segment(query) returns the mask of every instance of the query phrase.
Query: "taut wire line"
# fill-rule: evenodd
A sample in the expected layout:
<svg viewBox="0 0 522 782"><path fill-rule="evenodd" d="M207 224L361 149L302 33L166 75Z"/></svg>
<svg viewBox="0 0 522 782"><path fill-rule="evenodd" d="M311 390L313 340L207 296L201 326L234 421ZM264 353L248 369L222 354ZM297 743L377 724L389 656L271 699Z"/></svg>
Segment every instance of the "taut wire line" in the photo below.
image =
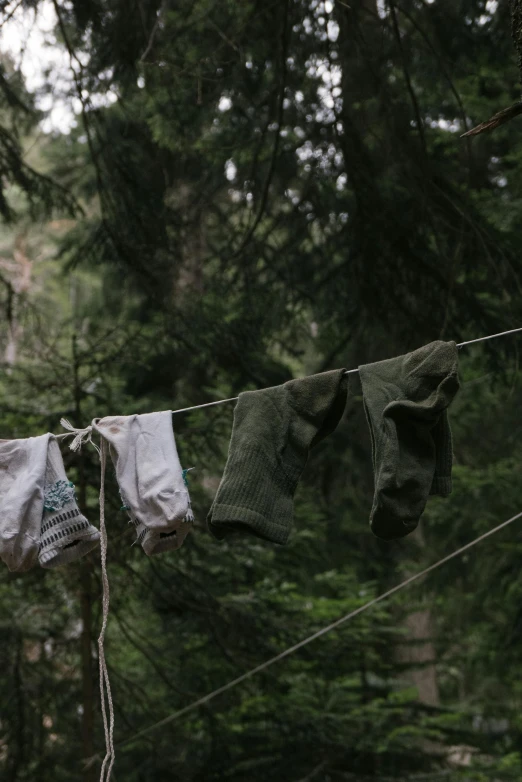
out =
<svg viewBox="0 0 522 782"><path fill-rule="evenodd" d="M522 516L522 511L514 516L473 540L392 588L292 646L261 664L197 700L168 716L122 741L117 743L116 747L123 747L147 735L161 727L172 722L257 674L290 655L318 638L323 636L382 601L398 592L417 580L462 554L480 542L495 534L509 525Z"/></svg>
<svg viewBox="0 0 522 782"><path fill-rule="evenodd" d="M457 345L459 349L466 346L480 342L516 333L522 331L522 327L487 336L464 342ZM227 403L238 400L238 397L234 397L206 403L199 405L193 406L171 411L174 414L181 413ZM358 368L353 368L355 369L346 370L345 375L355 374L359 372Z"/></svg>

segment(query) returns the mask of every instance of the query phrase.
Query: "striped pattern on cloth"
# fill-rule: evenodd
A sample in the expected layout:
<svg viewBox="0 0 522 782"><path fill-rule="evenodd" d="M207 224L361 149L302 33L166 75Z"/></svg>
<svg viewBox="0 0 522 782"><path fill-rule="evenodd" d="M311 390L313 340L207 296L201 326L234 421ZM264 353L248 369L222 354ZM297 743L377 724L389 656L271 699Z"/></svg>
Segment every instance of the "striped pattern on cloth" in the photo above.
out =
<svg viewBox="0 0 522 782"><path fill-rule="evenodd" d="M99 544L100 536L99 531L89 523L78 507L73 483L67 480L60 451L56 440L50 438L48 449L44 495L44 509L41 528L38 559L41 567L52 568L72 562L82 557Z"/></svg>

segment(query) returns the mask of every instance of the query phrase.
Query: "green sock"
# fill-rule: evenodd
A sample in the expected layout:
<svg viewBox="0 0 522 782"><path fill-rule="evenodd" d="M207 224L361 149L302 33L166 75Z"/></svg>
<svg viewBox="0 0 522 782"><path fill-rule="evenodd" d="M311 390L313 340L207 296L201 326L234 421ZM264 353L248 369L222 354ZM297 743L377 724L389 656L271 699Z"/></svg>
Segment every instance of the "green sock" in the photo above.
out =
<svg viewBox="0 0 522 782"><path fill-rule="evenodd" d="M293 497L311 448L335 429L344 411L347 391L347 379L343 374L344 370L337 370L287 382L281 386L255 391L241 393L234 411L234 421L227 462L213 505L208 515L208 528L219 539L234 531L244 531L280 544L286 543L293 519Z"/></svg>
<svg viewBox="0 0 522 782"><path fill-rule="evenodd" d="M375 491L370 520L370 526L375 535L386 540L405 536L416 528L430 493L448 497L451 491L452 448L451 433L446 410L459 389L457 348L454 342L435 341L407 355L359 367L364 405L372 441L372 455L375 478Z"/></svg>

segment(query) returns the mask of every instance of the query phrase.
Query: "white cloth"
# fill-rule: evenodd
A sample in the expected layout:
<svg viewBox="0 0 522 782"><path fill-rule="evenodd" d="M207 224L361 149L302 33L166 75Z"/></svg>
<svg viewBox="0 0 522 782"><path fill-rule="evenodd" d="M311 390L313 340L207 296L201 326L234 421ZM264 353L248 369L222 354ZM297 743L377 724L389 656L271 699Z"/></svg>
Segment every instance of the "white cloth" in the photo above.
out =
<svg viewBox="0 0 522 782"><path fill-rule="evenodd" d="M89 523L78 507L73 485L67 478L60 449L55 438L51 436L49 440L46 467L46 477L44 495L44 509L42 521L38 559L41 567L52 568L78 560L100 543L100 532Z"/></svg>
<svg viewBox="0 0 522 782"><path fill-rule="evenodd" d="M0 441L0 557L11 571L26 571L36 564L38 557L44 498L44 493L49 433L38 437Z"/></svg>
<svg viewBox="0 0 522 782"><path fill-rule="evenodd" d="M182 523L178 528L170 532L160 532L156 530L147 528L144 524L136 519L130 511L129 514L130 518L136 529L137 537L135 542L139 542L147 555L152 556L169 551L179 549L183 543L191 528L191 524L194 520L190 507Z"/></svg>
<svg viewBox="0 0 522 782"><path fill-rule="evenodd" d="M168 411L137 415L107 417L93 421L93 427L108 443L122 499L137 532L137 540L149 556L166 550L179 548L190 528L192 516L188 491L183 479L183 473L177 451L172 424L172 414Z"/></svg>
<svg viewBox="0 0 522 782"><path fill-rule="evenodd" d="M38 562L44 567L51 568L78 559L99 543L99 533L82 515L77 506L73 485L67 480L59 447L53 435L48 433L37 437L0 441L0 557L11 571L26 571Z"/></svg>

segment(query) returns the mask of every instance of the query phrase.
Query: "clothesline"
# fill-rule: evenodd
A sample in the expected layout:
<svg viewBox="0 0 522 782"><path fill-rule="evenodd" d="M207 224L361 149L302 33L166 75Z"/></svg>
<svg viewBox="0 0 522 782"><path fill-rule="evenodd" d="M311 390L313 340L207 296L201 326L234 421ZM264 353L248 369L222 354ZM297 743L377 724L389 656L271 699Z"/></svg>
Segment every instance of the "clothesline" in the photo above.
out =
<svg viewBox="0 0 522 782"><path fill-rule="evenodd" d="M291 647L262 664L209 694L129 738L115 747L113 739L114 721L114 712L103 646L109 606L109 589L106 570L106 535L104 519L104 496L105 448L103 438L100 455L101 465L100 505L100 524L102 556L103 599L103 621L99 639L100 689L106 748L106 753L101 766L100 782L109 782L115 758L115 748L129 743L159 727L178 718L258 673L319 637L327 633L381 601L465 551L474 545L522 516L522 512L480 537L378 597ZM70 447L74 450L79 449L84 441L95 445L92 440L93 429L99 428L94 420L91 426L81 429L76 429L66 420L62 418L62 425L69 430L64 436L75 435ZM458 345L459 348L472 344L522 331L522 327L468 341ZM202 408L237 400L235 397L164 413L170 414ZM355 374L359 369L346 370L344 374ZM88 761L91 765L100 756L95 756ZM107 700L108 714L105 707L105 696Z"/></svg>
<svg viewBox="0 0 522 782"><path fill-rule="evenodd" d="M513 334L522 331L522 327L514 329L464 342L457 345L459 349L466 346L480 342L489 340L507 335ZM237 401L238 397L229 398L184 408L172 411L172 414L182 413L230 402ZM353 368L355 369L346 370L345 374L347 375L354 374L359 372L358 368Z"/></svg>
<svg viewBox="0 0 522 782"><path fill-rule="evenodd" d="M317 639L323 636L408 586L412 583L467 551L482 541L490 537L522 517L522 511L512 517L419 572L408 578L399 584L335 621L259 665L179 710L116 744L114 749L120 748L129 744L172 722L212 700L218 696L265 670L277 662L287 657ZM86 761L89 765L100 757L96 755Z"/></svg>

